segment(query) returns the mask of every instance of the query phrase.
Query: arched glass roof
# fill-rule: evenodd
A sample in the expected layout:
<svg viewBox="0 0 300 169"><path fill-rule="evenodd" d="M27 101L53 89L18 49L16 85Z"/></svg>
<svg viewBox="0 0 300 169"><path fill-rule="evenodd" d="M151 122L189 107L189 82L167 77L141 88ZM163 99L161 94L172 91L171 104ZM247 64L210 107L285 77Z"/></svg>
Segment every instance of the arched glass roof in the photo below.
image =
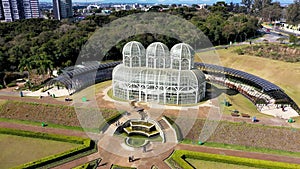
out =
<svg viewBox="0 0 300 169"><path fill-rule="evenodd" d="M266 80L251 74L245 72L230 68L220 66L216 65L209 64L203 63L195 63L195 66L200 68L203 70L211 71L215 72L224 73L224 74L240 78L250 81L261 87L261 89L265 91L265 92L274 91L282 91L282 89L276 85Z"/></svg>
<svg viewBox="0 0 300 169"><path fill-rule="evenodd" d="M122 55L123 53L123 64L128 67L138 67L147 65L145 63L146 58L145 55L145 49L143 45L139 42L135 41L130 41L132 42L128 42L123 48Z"/></svg>
<svg viewBox="0 0 300 169"><path fill-rule="evenodd" d="M166 68L170 67L170 53L168 47L164 44L160 42L154 42L147 47L146 52L146 62L147 60L146 66L152 68Z"/></svg>
<svg viewBox="0 0 300 169"><path fill-rule="evenodd" d="M182 59L193 59L195 53L192 47L189 45L185 43L180 43L175 45L171 48L170 55L171 53L171 58Z"/></svg>

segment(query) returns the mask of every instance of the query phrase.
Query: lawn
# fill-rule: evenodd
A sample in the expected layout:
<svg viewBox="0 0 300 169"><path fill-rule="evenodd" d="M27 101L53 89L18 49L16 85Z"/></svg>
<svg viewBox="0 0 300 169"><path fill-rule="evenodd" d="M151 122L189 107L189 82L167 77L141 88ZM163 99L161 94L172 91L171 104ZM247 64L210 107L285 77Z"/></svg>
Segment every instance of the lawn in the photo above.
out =
<svg viewBox="0 0 300 169"><path fill-rule="evenodd" d="M0 148L1 152L0 157L0 164L1 168L9 168L13 167L32 161L51 155L61 153L71 149L80 146L77 144L48 140L32 138L17 136L12 135L0 134Z"/></svg>
<svg viewBox="0 0 300 169"><path fill-rule="evenodd" d="M209 60L205 63L211 63L215 64L217 59L220 59L221 65L232 68L247 72L265 79L277 85L283 89L299 106L300 104L300 82L299 84L300 76L300 62L292 63L264 58L254 56L246 55L238 55L232 51L240 47L230 47L229 49L225 49L217 50L217 53L212 52L208 52L198 53L199 57L195 57L195 62L201 62L201 60ZM219 57L216 56L218 53Z"/></svg>
<svg viewBox="0 0 300 169"><path fill-rule="evenodd" d="M224 110L223 113L226 114L231 114L233 110L237 110L241 113L245 113L250 115L251 116L255 116L258 118L264 117L265 118L271 117L271 116L263 114L259 112L254 104L249 100L241 94L231 95L223 94L226 99L226 101L229 101L231 105L228 107L224 106Z"/></svg>
<svg viewBox="0 0 300 169"><path fill-rule="evenodd" d="M211 169L221 168L226 169L232 168L237 169L257 169L253 167L251 167L240 165L230 164L219 162L208 161L195 159L190 158L186 158L188 159L184 159L188 162L194 167L200 169L200 168Z"/></svg>
<svg viewBox="0 0 300 169"><path fill-rule="evenodd" d="M236 169L237 168L241 169L245 168L250 169L249 167L255 168L282 169L290 169L295 168L293 169L299 168L299 164L288 163L273 161L261 160L252 158L248 158L233 156L229 156L221 154L213 154L193 151L183 150L175 150L170 157L165 160L166 163L172 168L184 168L188 169L197 168L222 168L220 167L227 168L232 168ZM204 161L201 160L206 160ZM190 165L192 164L193 166Z"/></svg>
<svg viewBox="0 0 300 169"><path fill-rule="evenodd" d="M293 152L289 151L279 150L264 148L253 147L249 146L235 145L219 143L211 142L206 142L202 145L200 145L195 141L185 139L180 143L187 144L191 144L201 146L213 147L218 148L222 148L227 149L244 151L249 152L257 152L267 154L280 155L285 156L296 157L300 157L300 152Z"/></svg>

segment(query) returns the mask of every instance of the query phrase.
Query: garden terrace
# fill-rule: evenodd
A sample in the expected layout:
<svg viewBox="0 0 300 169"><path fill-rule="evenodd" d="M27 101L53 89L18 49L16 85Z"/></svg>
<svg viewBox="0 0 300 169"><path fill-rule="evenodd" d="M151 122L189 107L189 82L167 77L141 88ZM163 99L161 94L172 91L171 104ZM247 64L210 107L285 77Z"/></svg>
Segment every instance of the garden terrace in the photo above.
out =
<svg viewBox="0 0 300 169"><path fill-rule="evenodd" d="M129 124L129 126L124 128L124 130L128 135L133 134L139 134L144 135L148 137L150 137L160 133L157 128L155 124L149 122L143 121L130 121Z"/></svg>

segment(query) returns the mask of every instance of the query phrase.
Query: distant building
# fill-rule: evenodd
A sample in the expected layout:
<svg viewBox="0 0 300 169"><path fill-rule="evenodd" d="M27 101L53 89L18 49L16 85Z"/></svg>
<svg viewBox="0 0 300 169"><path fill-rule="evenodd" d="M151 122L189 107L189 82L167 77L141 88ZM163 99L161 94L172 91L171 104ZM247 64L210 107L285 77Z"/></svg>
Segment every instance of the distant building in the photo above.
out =
<svg viewBox="0 0 300 169"><path fill-rule="evenodd" d="M0 11L0 18L5 19L6 22L11 22L16 20L23 19L38 18L40 17L39 4L38 0L0 0L0 6L1 4Z"/></svg>
<svg viewBox="0 0 300 169"><path fill-rule="evenodd" d="M72 1L70 0L53 0L53 10L55 18L56 19L60 20L66 18L72 18L73 16L72 5Z"/></svg>
<svg viewBox="0 0 300 169"><path fill-rule="evenodd" d="M1 0L0 1L0 20L2 20L4 16L3 15L2 2Z"/></svg>

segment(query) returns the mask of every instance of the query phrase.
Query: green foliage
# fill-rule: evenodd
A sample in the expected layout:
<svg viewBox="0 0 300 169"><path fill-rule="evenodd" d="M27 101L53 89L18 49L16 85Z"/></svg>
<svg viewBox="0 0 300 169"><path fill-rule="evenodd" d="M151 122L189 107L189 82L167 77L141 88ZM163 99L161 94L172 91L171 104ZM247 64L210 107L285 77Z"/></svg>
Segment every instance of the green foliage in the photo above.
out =
<svg viewBox="0 0 300 169"><path fill-rule="evenodd" d="M0 128L0 133L5 134L15 135L25 137L29 137L43 139L58 141L73 143L77 144L81 144L81 145L75 148L65 152L58 154L49 156L38 160L21 165L17 167L15 167L16 169L21 168L34 168L41 167L48 164L67 158L81 153L87 151L94 148L94 143L90 140L77 137L58 135L52 134L42 133L27 131L10 129L4 128Z"/></svg>
<svg viewBox="0 0 300 169"><path fill-rule="evenodd" d="M292 34L290 34L289 37L289 42L295 44L297 44L300 40L298 37Z"/></svg>
<svg viewBox="0 0 300 169"><path fill-rule="evenodd" d="M88 164L90 163L85 163L85 164L72 168L75 169L88 169L90 165Z"/></svg>
<svg viewBox="0 0 300 169"><path fill-rule="evenodd" d="M14 87L18 85L14 82L10 82L12 83L7 84L7 87Z"/></svg>
<svg viewBox="0 0 300 169"><path fill-rule="evenodd" d="M96 29L105 25L116 19L133 14L143 12L139 10L132 10L128 11L116 11L108 16L100 16L94 15L86 17L86 19L76 23L53 20L37 19L30 19L18 21L10 23L0 23L0 71L9 70L11 66L15 67L20 71L30 71L34 70L39 74L46 74L54 69L74 65L81 48ZM229 43L229 41L241 41L247 38L254 36L258 23L258 19L242 14L233 14L230 12L238 11L240 7L232 4L229 5L223 2L218 2L210 8L210 11L204 10L196 10L195 6L190 8L186 7L172 8L166 12L174 15L178 15L183 18L189 20L205 33L214 45ZM172 46L179 41L175 38L158 35L145 34L135 36L122 41L111 49L105 57L105 60L116 60L121 58L121 53L122 47L128 40L136 40L141 41L143 45L147 46L154 41L159 41L167 44L168 47Z"/></svg>
<svg viewBox="0 0 300 169"><path fill-rule="evenodd" d="M282 44L277 44L271 43L269 44L257 44L249 45L237 48L235 51L235 52L239 54L242 52L249 55L253 55L261 57L268 58L276 60L279 60L287 62L299 62L300 60L300 48L296 45L288 46L290 45ZM297 37L295 37L291 36L290 40L294 43L297 43Z"/></svg>
<svg viewBox="0 0 300 169"><path fill-rule="evenodd" d="M287 21L288 23L295 24L295 25L300 23L300 2L299 0L295 0L294 3L289 5L286 10L287 10L286 14L287 16L286 15Z"/></svg>
<svg viewBox="0 0 300 169"><path fill-rule="evenodd" d="M112 165L111 169L137 169L134 167L127 167L116 165Z"/></svg>
<svg viewBox="0 0 300 169"><path fill-rule="evenodd" d="M69 136L56 135L52 134L42 133L34 132L19 130L10 129L4 128L0 128L0 133L5 134L15 135L25 137L29 137L43 139L58 141L60 141L72 143L79 144L83 144L86 140L81 138Z"/></svg>
<svg viewBox="0 0 300 169"><path fill-rule="evenodd" d="M254 159L245 158L230 156L215 154L210 154L206 153L189 151L185 150L175 150L173 154L169 158L176 162L181 167L186 169L193 168L193 167L183 159L188 158L218 162L231 164L248 166L251 167L263 168L270 169L294 169L299 168L300 165L296 164L291 164L287 163L270 161Z"/></svg>
<svg viewBox="0 0 300 169"><path fill-rule="evenodd" d="M266 148L256 147L247 146L239 145L227 144L223 143L209 142L204 142L206 143L200 146L203 146L212 147L229 149L234 150L238 150L250 152L256 152L268 154L275 154L284 156L299 157L300 157L300 153L299 152L295 152L279 150ZM195 142L193 140L185 139L180 143L187 144L195 144Z"/></svg>
<svg viewBox="0 0 300 169"><path fill-rule="evenodd" d="M118 120L122 115L124 112L119 112L115 114L106 119L105 120L101 125L100 123L99 129L100 131L104 129L106 129L104 128L108 125L106 124L111 124ZM108 110L106 109L105 109L106 111ZM110 111L112 111L111 109Z"/></svg>
<svg viewBox="0 0 300 169"><path fill-rule="evenodd" d="M4 88L3 85L0 84L0 89L3 89Z"/></svg>
<svg viewBox="0 0 300 169"><path fill-rule="evenodd" d="M87 163L81 165L73 168L71 169L96 169L98 167L98 163L102 160L99 158L97 159L96 159Z"/></svg>
<svg viewBox="0 0 300 169"><path fill-rule="evenodd" d="M244 55L244 53L243 49L239 48L234 51L239 55Z"/></svg>

